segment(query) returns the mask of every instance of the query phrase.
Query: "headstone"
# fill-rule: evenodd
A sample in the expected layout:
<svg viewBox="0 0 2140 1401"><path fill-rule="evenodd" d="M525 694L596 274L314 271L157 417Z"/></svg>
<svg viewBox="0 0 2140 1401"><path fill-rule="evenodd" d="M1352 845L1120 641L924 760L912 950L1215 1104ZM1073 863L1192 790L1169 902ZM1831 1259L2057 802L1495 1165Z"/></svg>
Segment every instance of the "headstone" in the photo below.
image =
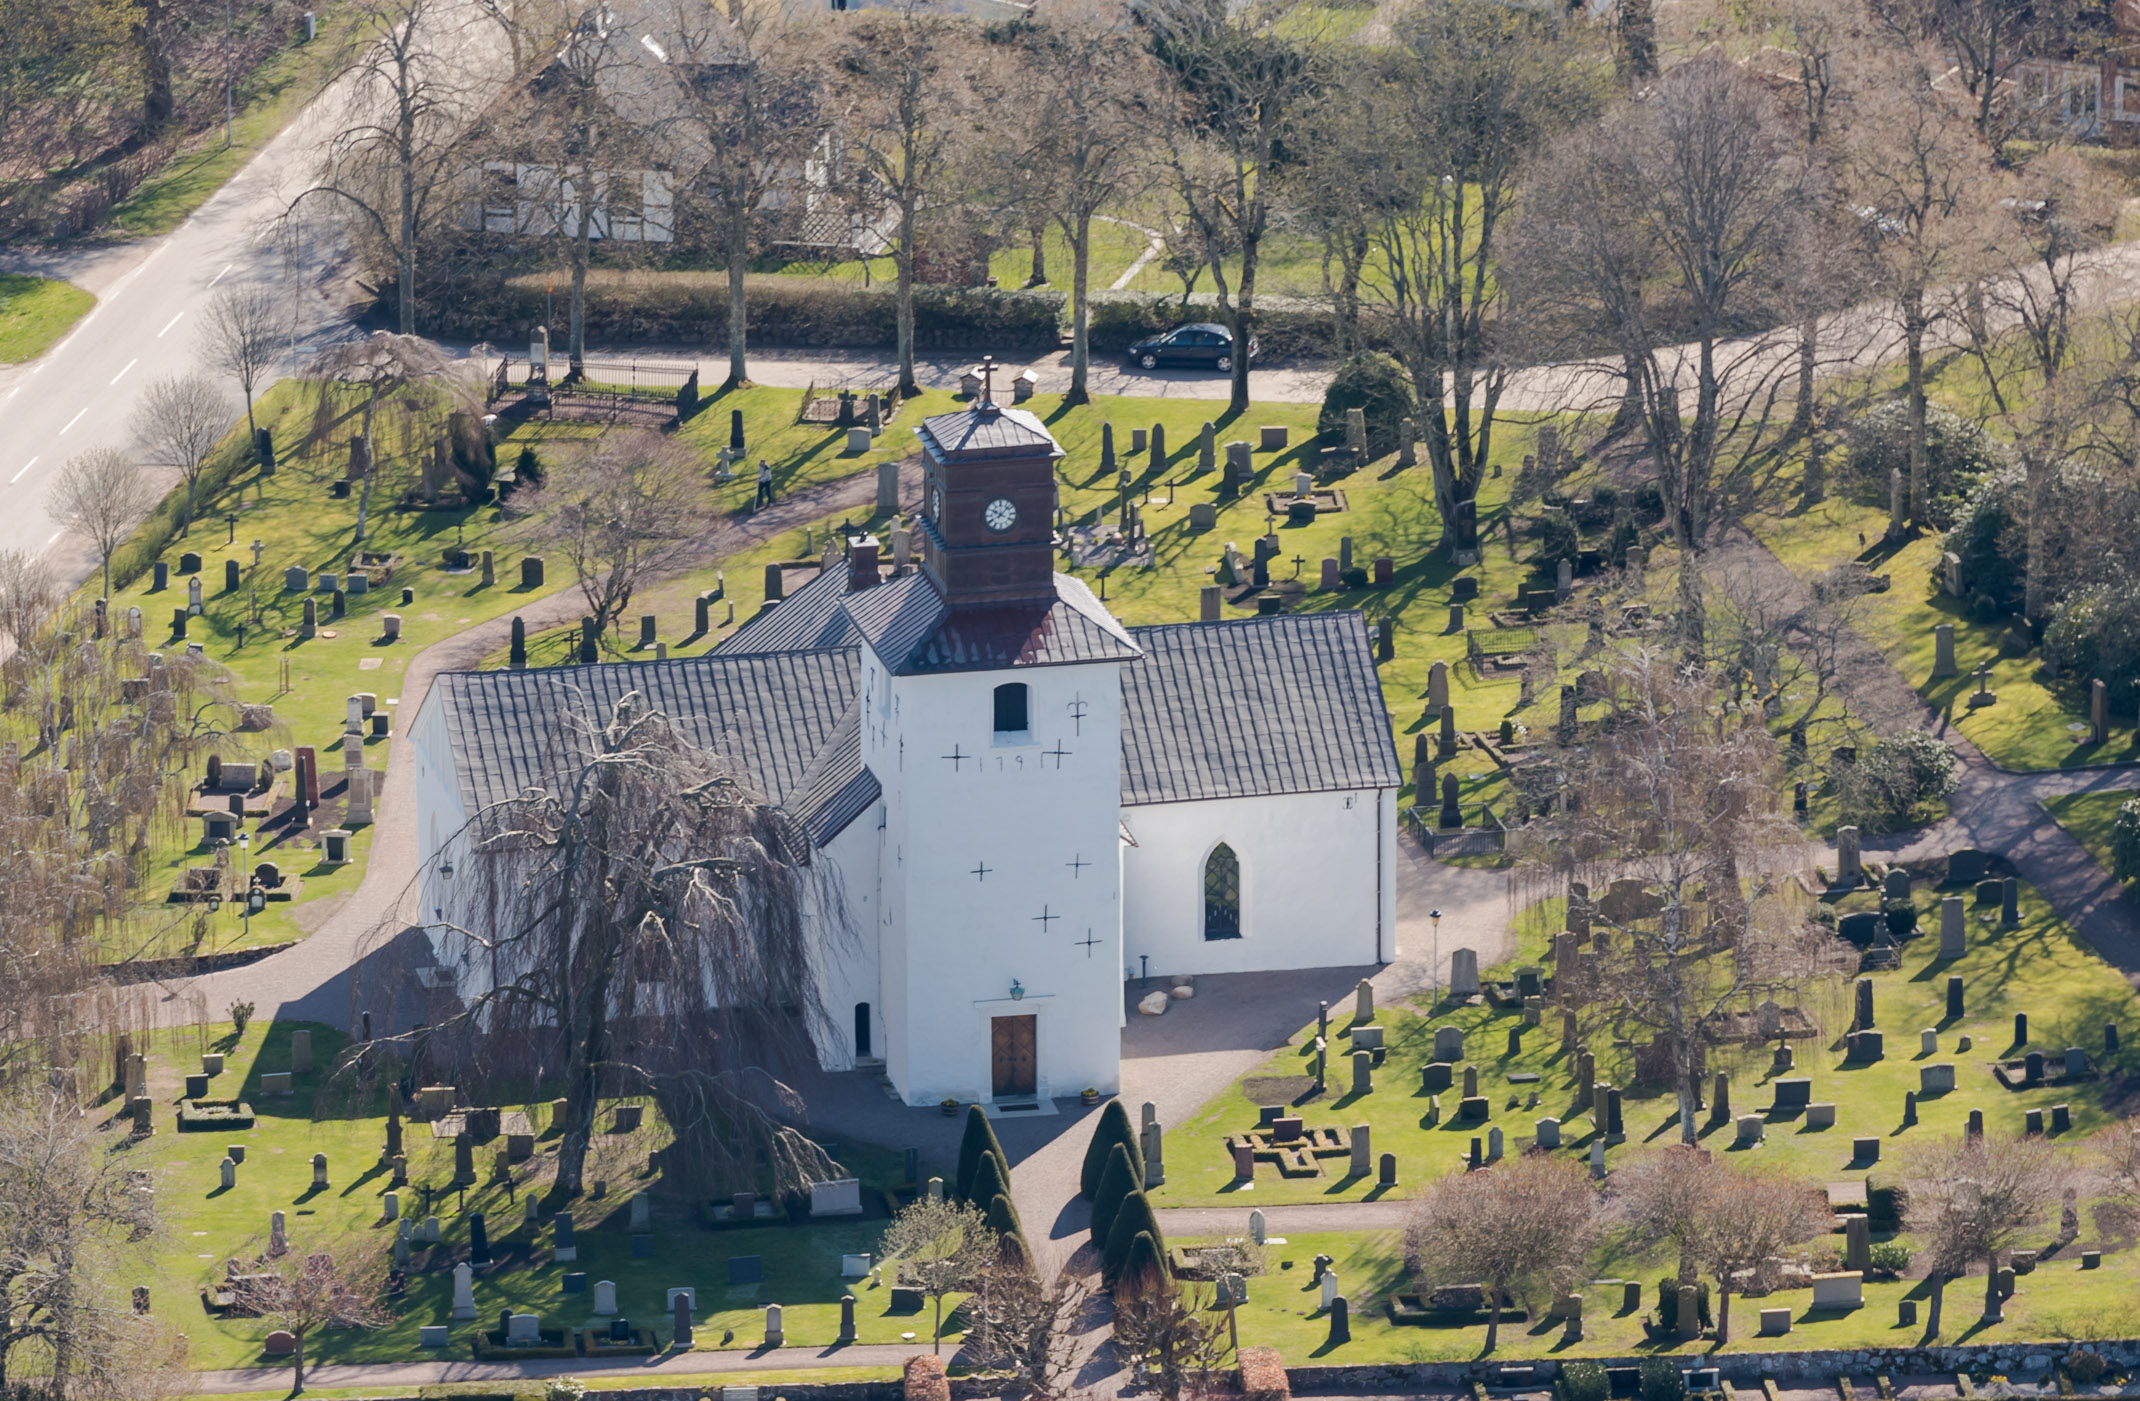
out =
<svg viewBox="0 0 2140 1401"><path fill-rule="evenodd" d="M2018 879L2010 876L2003 879L2001 883L2001 927L2008 929L2018 928L2019 922L2018 899Z"/></svg>
<svg viewBox="0 0 2140 1401"><path fill-rule="evenodd" d="M1352 1055L1352 1094L1365 1094L1372 1092L1372 1052L1358 1051Z"/></svg>
<svg viewBox="0 0 2140 1401"><path fill-rule="evenodd" d="M571 1211L558 1212L552 1219L553 1241L553 1260L560 1262L572 1262L577 1260L577 1252L574 1219Z"/></svg>
<svg viewBox="0 0 2140 1401"><path fill-rule="evenodd" d="M1857 883L1862 873L1859 828L1848 825L1837 828L1836 841L1838 857L1838 884L1848 887Z"/></svg>
<svg viewBox="0 0 2140 1401"><path fill-rule="evenodd" d="M1966 951L1965 911L1961 897L1949 896L1941 900L1940 959L1962 958Z"/></svg>
<svg viewBox="0 0 2140 1401"><path fill-rule="evenodd" d="M2090 744L2101 745L2108 742L2108 686L2103 679L2097 678L2090 682Z"/></svg>
<svg viewBox="0 0 2140 1401"><path fill-rule="evenodd" d="M1462 1028L1454 1026L1441 1026L1434 1029L1433 1058L1436 1062L1460 1063L1464 1058L1465 1048L1465 1037Z"/></svg>
<svg viewBox="0 0 2140 1401"><path fill-rule="evenodd" d="M853 1294L843 1294L840 1302L841 1310L841 1319L837 1342L851 1344L857 1340L856 1313L857 1300Z"/></svg>
<svg viewBox="0 0 2140 1401"><path fill-rule="evenodd" d="M618 1312L616 1301L616 1286L613 1281L604 1280L595 1282L593 1296L593 1313L597 1316L613 1316Z"/></svg>
<svg viewBox="0 0 2140 1401"><path fill-rule="evenodd" d="M1918 1121L1918 1091L1906 1091L1903 1120L1904 1127L1911 1127L1916 1125Z"/></svg>
<svg viewBox="0 0 2140 1401"><path fill-rule="evenodd" d="M323 1189L329 1186L328 1175L328 1159L325 1153L319 1152L314 1154L311 1161L312 1167L312 1187Z"/></svg>
<svg viewBox="0 0 2140 1401"><path fill-rule="evenodd" d="M1265 1244L1268 1237L1266 1217L1260 1209L1254 1209L1249 1214L1248 1230L1251 1240L1259 1247Z"/></svg>
<svg viewBox="0 0 2140 1401"><path fill-rule="evenodd" d="M221 1189L226 1190L234 1189L236 1185L236 1163L226 1155L219 1164L220 1184Z"/></svg>
<svg viewBox="0 0 2140 1401"><path fill-rule="evenodd" d="M1956 1087L1956 1067L1951 1063L1935 1063L1921 1066L1919 1094L1923 1097L1951 1093Z"/></svg>
<svg viewBox="0 0 2140 1401"><path fill-rule="evenodd" d="M457 1319L472 1319L478 1316L472 1290L473 1268L466 1260L455 1265L453 1272L452 1316Z"/></svg>
<svg viewBox="0 0 2140 1401"><path fill-rule="evenodd" d="M766 1305L765 1316L764 1345L769 1348L779 1348L785 1345L782 1305L776 1303Z"/></svg>
<svg viewBox="0 0 2140 1401"><path fill-rule="evenodd" d="M1964 1016L1964 979L1959 975L1949 975L1946 985L1946 1014L1948 1021L1958 1020Z"/></svg>
<svg viewBox="0 0 2140 1401"><path fill-rule="evenodd" d="M285 1213L279 1209L270 1213L269 1254L278 1255L287 1249L287 1239Z"/></svg>
<svg viewBox="0 0 2140 1401"><path fill-rule="evenodd" d="M1954 627L1950 624L1940 624L1934 627L1935 653L1932 675L1935 679L1954 676L1958 674L1954 643Z"/></svg>
<svg viewBox="0 0 2140 1401"><path fill-rule="evenodd" d="M1593 1137L1589 1151L1589 1166L1593 1177L1601 1179L1606 1175L1606 1166L1605 1159L1606 1145L1602 1137Z"/></svg>
<svg viewBox="0 0 2140 1401"><path fill-rule="evenodd" d="M1475 950L1468 948L1458 948L1451 953L1450 992L1453 997L1466 998L1478 995L1480 990L1478 967L1478 956Z"/></svg>
<svg viewBox="0 0 2140 1401"><path fill-rule="evenodd" d="M1559 1149L1562 1144L1561 1122L1558 1118L1546 1117L1538 1120L1536 1124L1535 1144L1542 1149Z"/></svg>
<svg viewBox="0 0 2140 1401"><path fill-rule="evenodd" d="M1364 978L1357 981L1355 993L1355 1023L1372 1023L1375 1019L1375 1005L1373 984Z"/></svg>
<svg viewBox="0 0 2140 1401"><path fill-rule="evenodd" d="M1735 1142L1740 1147L1750 1147L1763 1141L1765 1129L1765 1121L1760 1115L1740 1115L1735 1122Z"/></svg>
<svg viewBox="0 0 2140 1401"><path fill-rule="evenodd" d="M1325 1266L1320 1275L1320 1308L1327 1310L1331 1308L1341 1286L1338 1272Z"/></svg>

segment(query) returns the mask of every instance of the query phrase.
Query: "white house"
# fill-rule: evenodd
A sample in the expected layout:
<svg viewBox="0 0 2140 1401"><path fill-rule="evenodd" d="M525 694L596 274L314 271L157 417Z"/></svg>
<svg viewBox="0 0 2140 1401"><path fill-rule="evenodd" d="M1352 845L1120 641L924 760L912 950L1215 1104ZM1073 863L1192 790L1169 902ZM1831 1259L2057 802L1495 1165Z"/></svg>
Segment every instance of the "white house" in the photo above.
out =
<svg viewBox="0 0 2140 1401"><path fill-rule="evenodd" d="M888 576L870 540L700 659L440 676L415 720L425 910L451 921L455 886L442 869L467 856L454 837L475 813L544 779L544 757L564 710L641 692L793 812L837 871L852 939L827 932L818 955L825 1000L844 1014L831 1065L878 1064L908 1104L953 1097L1007 1104L1118 1086L1125 978L1375 964L1395 957L1396 795L1402 776L1362 617L1350 611L1124 628L1079 580L1052 571L1056 443L1034 415L985 403L920 425L926 472L917 569Z"/></svg>

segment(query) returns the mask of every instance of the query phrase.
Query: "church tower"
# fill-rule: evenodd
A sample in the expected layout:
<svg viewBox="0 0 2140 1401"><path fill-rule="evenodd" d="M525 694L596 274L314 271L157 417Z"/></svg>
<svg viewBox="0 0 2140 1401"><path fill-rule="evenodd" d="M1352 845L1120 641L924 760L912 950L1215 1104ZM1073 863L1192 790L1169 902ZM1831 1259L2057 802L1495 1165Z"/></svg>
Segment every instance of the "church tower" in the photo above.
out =
<svg viewBox="0 0 2140 1401"><path fill-rule="evenodd" d="M849 596L847 607L864 639L862 757L884 788L878 903L886 1072L908 1104L985 1101L1008 1107L1118 1084L1121 993L1121 666L1142 654L1082 582L1053 573L1054 465L1062 450L1034 414L993 404L986 388L972 409L928 417L917 430L925 462L920 574Z"/></svg>

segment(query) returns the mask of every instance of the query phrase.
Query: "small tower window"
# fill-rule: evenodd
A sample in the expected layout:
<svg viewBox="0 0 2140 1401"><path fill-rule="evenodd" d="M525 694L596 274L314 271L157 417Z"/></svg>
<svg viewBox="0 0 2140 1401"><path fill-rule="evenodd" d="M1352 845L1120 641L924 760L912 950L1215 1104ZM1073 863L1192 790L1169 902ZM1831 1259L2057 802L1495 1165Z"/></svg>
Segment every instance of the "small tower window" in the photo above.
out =
<svg viewBox="0 0 2140 1401"><path fill-rule="evenodd" d="M1028 686L1023 683L1005 683L994 688L993 699L994 722L993 729L998 733L1024 733L1029 729L1028 708Z"/></svg>
<svg viewBox="0 0 2140 1401"><path fill-rule="evenodd" d="M1220 843L1208 856L1204 872L1204 937L1208 940L1241 938L1240 913L1240 877L1238 860L1230 845Z"/></svg>

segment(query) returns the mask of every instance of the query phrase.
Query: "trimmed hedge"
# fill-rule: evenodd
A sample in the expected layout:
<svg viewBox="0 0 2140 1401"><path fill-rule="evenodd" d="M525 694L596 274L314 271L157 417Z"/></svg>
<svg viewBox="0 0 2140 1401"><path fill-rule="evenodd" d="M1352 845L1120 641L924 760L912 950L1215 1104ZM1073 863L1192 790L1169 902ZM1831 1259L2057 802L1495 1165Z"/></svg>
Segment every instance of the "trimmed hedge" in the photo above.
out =
<svg viewBox="0 0 2140 1401"><path fill-rule="evenodd" d="M1193 294L1185 303L1180 295L1106 292L1091 295L1088 334L1093 354L1122 354L1134 341L1192 322L1225 323L1214 293ZM1258 347L1258 362L1278 358L1329 355L1333 349L1333 320L1329 309L1303 299L1283 298L1258 300L1253 331ZM1389 339L1372 317L1363 311L1360 332L1371 349L1387 350Z"/></svg>
<svg viewBox="0 0 2140 1401"><path fill-rule="evenodd" d="M726 273L702 271L590 270L585 331L589 342L607 344L634 342L725 345L728 333L728 290ZM864 287L827 280L778 275L752 275L746 279L748 331L753 344L797 346L888 346L896 344L896 295L891 285ZM1041 290L960 289L927 286L915 288L915 337L918 348L946 348L984 344L1006 350L1053 350L1059 343L1066 314L1063 294ZM436 290L418 307L423 329L428 334L490 340L507 347L526 344L531 329L543 322L547 279L539 273L498 280L466 280ZM565 309L561 299L554 306L553 348L561 348Z"/></svg>
<svg viewBox="0 0 2140 1401"><path fill-rule="evenodd" d="M203 1100L182 1100L178 1113L178 1132L226 1131L252 1128L255 1124L255 1115L251 1104L238 1100Z"/></svg>

